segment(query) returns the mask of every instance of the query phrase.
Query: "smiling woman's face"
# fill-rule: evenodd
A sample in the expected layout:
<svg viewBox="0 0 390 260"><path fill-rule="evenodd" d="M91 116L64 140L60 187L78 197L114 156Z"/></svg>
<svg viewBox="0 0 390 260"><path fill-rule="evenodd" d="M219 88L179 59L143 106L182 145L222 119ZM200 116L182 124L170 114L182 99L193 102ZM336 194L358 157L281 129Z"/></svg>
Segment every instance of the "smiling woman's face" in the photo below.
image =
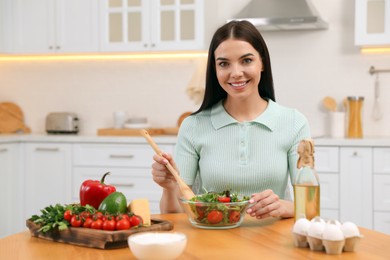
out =
<svg viewBox="0 0 390 260"><path fill-rule="evenodd" d="M234 39L228 39L220 44L216 49L214 53L215 57L216 71L218 82L227 93L229 97L245 98L256 93L258 94L258 84L259 84L263 67L262 61L260 56L256 49L249 43L245 41Z"/></svg>

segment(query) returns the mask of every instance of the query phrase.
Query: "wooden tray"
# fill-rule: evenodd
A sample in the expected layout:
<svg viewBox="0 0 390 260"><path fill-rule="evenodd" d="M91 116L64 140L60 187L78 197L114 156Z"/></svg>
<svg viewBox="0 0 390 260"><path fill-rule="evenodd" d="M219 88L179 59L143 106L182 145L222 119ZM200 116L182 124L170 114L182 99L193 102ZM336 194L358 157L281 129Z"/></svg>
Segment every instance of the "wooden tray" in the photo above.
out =
<svg viewBox="0 0 390 260"><path fill-rule="evenodd" d="M125 129L127 128L122 129L106 128L104 129L98 129L97 134L97 135L102 136L141 136L140 131L142 129ZM172 127L170 128L150 128L146 129L150 135L177 135L178 131L178 127Z"/></svg>
<svg viewBox="0 0 390 260"><path fill-rule="evenodd" d="M149 227L145 227L133 228L128 230L114 231L97 230L86 228L75 228L69 227L67 230L59 231L58 230L45 233L38 232L40 226L29 220L26 221L26 225L29 229L32 236L52 241L88 247L103 249L111 249L127 247L128 246L127 241L128 237L134 233L150 231L168 231L173 229L173 224L169 221L154 219L152 219L152 225Z"/></svg>

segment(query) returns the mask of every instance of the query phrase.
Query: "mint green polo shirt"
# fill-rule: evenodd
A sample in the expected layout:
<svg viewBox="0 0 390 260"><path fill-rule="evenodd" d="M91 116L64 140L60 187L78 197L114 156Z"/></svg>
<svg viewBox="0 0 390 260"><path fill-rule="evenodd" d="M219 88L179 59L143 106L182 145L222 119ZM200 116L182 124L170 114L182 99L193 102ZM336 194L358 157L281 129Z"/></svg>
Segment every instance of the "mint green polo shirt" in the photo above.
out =
<svg viewBox="0 0 390 260"><path fill-rule="evenodd" d="M287 108L269 100L266 110L254 120L249 122L238 122L226 112L221 101L209 109L188 117L182 122L178 135L178 139L175 151L174 158L182 178L189 185L193 185L197 174L199 174L204 191L214 191L219 192L228 189L239 194L249 196L254 193L260 192L267 189L272 189L280 198L284 199L289 177L292 181L296 172L297 156L297 146L302 139L310 138L310 131L308 122L304 115L295 109Z"/></svg>

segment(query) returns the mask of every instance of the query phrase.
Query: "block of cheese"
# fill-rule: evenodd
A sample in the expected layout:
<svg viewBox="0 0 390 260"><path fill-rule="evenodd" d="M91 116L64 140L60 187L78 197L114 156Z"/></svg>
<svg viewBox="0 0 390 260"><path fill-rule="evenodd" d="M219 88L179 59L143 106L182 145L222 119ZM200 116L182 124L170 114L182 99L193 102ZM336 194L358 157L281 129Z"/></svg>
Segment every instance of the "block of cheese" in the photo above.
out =
<svg viewBox="0 0 390 260"><path fill-rule="evenodd" d="M132 200L129 206L129 210L136 215L140 216L143 220L143 224L146 226L150 226L151 224L150 210L149 203L148 199L136 199Z"/></svg>

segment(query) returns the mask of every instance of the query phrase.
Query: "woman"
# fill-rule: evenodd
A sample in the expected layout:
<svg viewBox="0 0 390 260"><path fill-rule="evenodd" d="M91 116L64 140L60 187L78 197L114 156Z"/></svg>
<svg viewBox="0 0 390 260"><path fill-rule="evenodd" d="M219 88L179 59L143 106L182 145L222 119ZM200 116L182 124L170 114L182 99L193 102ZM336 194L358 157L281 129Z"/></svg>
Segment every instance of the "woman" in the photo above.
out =
<svg viewBox="0 0 390 260"><path fill-rule="evenodd" d="M183 212L178 199L180 195L175 180L165 167L168 161L179 171L182 178L189 186L193 185L197 175L201 180L203 190L220 192L228 189L241 195L251 196L250 202L254 205L246 211L255 218L278 217L286 218L295 216L293 202L284 198L289 178L293 179L297 161L297 145L303 139L311 137L306 118L296 110L283 107L275 102L272 73L267 47L261 35L253 25L246 21L232 21L219 28L214 35L210 44L206 77L205 95L201 108L182 122L175 151L175 158L165 153L161 156L155 155L152 172L154 181L164 188L160 206L162 213Z"/></svg>

